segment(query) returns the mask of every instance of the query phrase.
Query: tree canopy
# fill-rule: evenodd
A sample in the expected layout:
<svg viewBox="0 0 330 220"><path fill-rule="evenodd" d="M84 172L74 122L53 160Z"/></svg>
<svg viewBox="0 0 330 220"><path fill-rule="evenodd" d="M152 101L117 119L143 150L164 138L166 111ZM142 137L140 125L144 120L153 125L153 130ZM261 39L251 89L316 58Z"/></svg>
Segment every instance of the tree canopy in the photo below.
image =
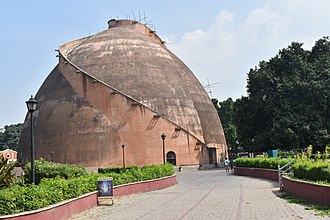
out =
<svg viewBox="0 0 330 220"><path fill-rule="evenodd" d="M6 147L10 147L9 148L17 151L18 145L19 140L21 131L23 124L21 123L17 123L19 124L6 125L4 128L4 132L0 132L0 144L1 150L5 149Z"/></svg>
<svg viewBox="0 0 330 220"><path fill-rule="evenodd" d="M317 41L310 51L302 48L303 44L298 42L294 42L286 48L280 50L279 53L268 61L261 61L258 66L248 72L247 88L248 96L240 98L233 102L232 109L226 110L227 107L222 107L222 103L229 102L231 99L219 103L222 122L224 126L224 130L228 129L227 124L227 120L236 127L237 137L242 145L247 149L257 151L278 148L283 149L304 148L311 144L318 150L330 143L330 44L329 37L323 37ZM227 112L232 112L232 118L228 119L221 109Z"/></svg>
<svg viewBox="0 0 330 220"><path fill-rule="evenodd" d="M234 101L230 98L228 98L228 99L222 102L220 102L216 99L212 99L212 101L217 111L219 116L221 115L222 126L223 126L224 131L228 148L230 152L235 152L237 149L237 145L236 143L238 138L237 136L236 127L234 123Z"/></svg>

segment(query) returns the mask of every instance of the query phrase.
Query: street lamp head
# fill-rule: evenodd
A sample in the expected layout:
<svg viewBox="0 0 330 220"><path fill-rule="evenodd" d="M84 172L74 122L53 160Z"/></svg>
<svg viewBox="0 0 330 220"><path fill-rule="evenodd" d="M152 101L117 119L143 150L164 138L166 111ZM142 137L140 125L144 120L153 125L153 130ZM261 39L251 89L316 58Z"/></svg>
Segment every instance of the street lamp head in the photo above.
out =
<svg viewBox="0 0 330 220"><path fill-rule="evenodd" d="M122 144L122 148L124 149L125 148L125 144Z"/></svg>
<svg viewBox="0 0 330 220"><path fill-rule="evenodd" d="M164 133L162 133L161 137L164 141L166 137L166 134Z"/></svg>
<svg viewBox="0 0 330 220"><path fill-rule="evenodd" d="M31 98L27 101L25 102L27 106L29 112L34 112L36 109L38 103L39 102L35 100L31 94Z"/></svg>

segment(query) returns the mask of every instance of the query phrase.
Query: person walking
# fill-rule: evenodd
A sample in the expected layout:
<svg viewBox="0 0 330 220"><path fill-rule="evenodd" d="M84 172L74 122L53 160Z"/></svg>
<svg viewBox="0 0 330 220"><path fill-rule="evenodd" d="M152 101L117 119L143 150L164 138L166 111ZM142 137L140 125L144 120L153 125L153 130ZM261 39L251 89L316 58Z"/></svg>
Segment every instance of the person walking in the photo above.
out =
<svg viewBox="0 0 330 220"><path fill-rule="evenodd" d="M231 172L233 172L234 166L234 161L232 157L229 162L229 164Z"/></svg>
<svg viewBox="0 0 330 220"><path fill-rule="evenodd" d="M229 172L229 161L226 157L224 163L224 164L226 172Z"/></svg>

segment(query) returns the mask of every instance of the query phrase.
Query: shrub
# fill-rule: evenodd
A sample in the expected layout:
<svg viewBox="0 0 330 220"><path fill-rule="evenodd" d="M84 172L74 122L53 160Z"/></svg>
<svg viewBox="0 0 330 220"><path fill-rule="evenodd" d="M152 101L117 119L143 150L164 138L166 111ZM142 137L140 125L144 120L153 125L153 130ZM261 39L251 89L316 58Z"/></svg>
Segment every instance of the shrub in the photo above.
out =
<svg viewBox="0 0 330 220"><path fill-rule="evenodd" d="M173 167L172 164L168 163L163 164L165 165L159 165L145 166L141 168L142 174L143 174L142 178L144 178L141 180L147 180L154 179L166 176L170 176L174 174L175 172Z"/></svg>
<svg viewBox="0 0 330 220"><path fill-rule="evenodd" d="M173 166L169 163L164 163L166 164L145 166L139 169L138 167L134 166L126 168L101 168L99 169L100 173L106 174L109 176L113 177L113 184L115 185L119 185L132 182L136 182L145 180L149 180L159 178L166 176L170 176L174 174L175 172Z"/></svg>
<svg viewBox="0 0 330 220"><path fill-rule="evenodd" d="M292 164L294 177L301 179L313 181L321 181L330 182L330 160L321 159L324 157L320 154L312 159L311 154L303 159L297 159L293 165ZM260 157L262 158L239 158L235 160L235 167L253 167L258 168L277 169L278 165L282 166L290 162L290 158L286 159L274 158Z"/></svg>
<svg viewBox="0 0 330 220"><path fill-rule="evenodd" d="M46 161L47 160L36 160L35 163L35 176L36 184L40 183L41 179L46 178L54 178L58 176L63 178L65 179L87 175L87 173L85 169L76 166L64 164L55 163ZM31 182L31 163L28 163L24 168L24 180L27 184Z"/></svg>
<svg viewBox="0 0 330 220"><path fill-rule="evenodd" d="M121 167L117 167L105 168L100 168L98 169L98 173L118 173L118 174L123 172L135 170L138 170L138 167L136 166L130 166L125 168Z"/></svg>
<svg viewBox="0 0 330 220"><path fill-rule="evenodd" d="M1 190L0 197L0 215L5 215L42 208L56 203L64 200L77 197L85 193L90 192L96 190L96 181L93 182L89 181L89 178L83 177L74 178L67 180L62 178L58 177L51 179L46 178L41 181L39 185L15 185L9 188Z"/></svg>
<svg viewBox="0 0 330 220"><path fill-rule="evenodd" d="M319 160L315 161L309 160L298 160L293 164L294 172L294 176L298 178L315 181L325 181L330 182L330 161L328 160Z"/></svg>
<svg viewBox="0 0 330 220"><path fill-rule="evenodd" d="M278 169L278 165L282 166L286 164L291 161L291 158L283 158L285 159L278 158L262 157L259 157L255 158L237 158L235 161L235 166L238 167L253 167L257 168L274 169Z"/></svg>
<svg viewBox="0 0 330 220"><path fill-rule="evenodd" d="M6 187L12 184L14 179L14 175L12 172L13 168L14 169L16 162L8 162L8 159L3 157L4 156L0 156L0 189L4 187Z"/></svg>
<svg viewBox="0 0 330 220"><path fill-rule="evenodd" d="M325 160L329 158L330 148L330 146L328 145L326 145L324 153L322 159Z"/></svg>
<svg viewBox="0 0 330 220"><path fill-rule="evenodd" d="M134 168L125 170L120 173L110 172L112 173L95 173L87 175L85 172L78 171L82 168L75 168L67 165L61 166L62 165L42 161L42 164L47 164L44 166L40 166L41 169L45 167L55 178L39 178L40 181L38 185L28 184L15 184L10 187L0 190L0 215L5 215L17 213L25 211L33 210L48 206L64 200L77 197L83 194L97 190L98 177L113 177L113 185L120 185L132 182L157 178L174 174L174 167L170 164L149 166L143 167L140 169ZM61 172L54 171L47 166L51 165L57 170L60 167ZM44 169L39 172L42 176L46 176ZM67 173L64 176L63 173Z"/></svg>

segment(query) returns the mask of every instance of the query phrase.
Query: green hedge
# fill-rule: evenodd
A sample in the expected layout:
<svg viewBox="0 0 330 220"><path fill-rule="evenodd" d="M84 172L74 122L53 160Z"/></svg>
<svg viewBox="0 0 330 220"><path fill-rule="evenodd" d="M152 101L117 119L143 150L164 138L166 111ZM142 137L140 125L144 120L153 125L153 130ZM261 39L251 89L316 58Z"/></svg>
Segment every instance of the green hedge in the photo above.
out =
<svg viewBox="0 0 330 220"><path fill-rule="evenodd" d="M47 169L39 171L40 176L45 176L44 171L52 173L57 177L53 178L41 178L39 185L27 184L15 184L10 187L0 190L0 215L7 215L42 208L64 200L77 197L83 194L97 190L97 181L99 177L113 177L113 186L134 182L153 179L172 175L176 172L171 164L147 166L140 169L130 169L124 170L120 173L101 173L85 174L85 172L79 173L79 175L74 171L68 173L75 173L75 175L67 175L67 170L76 169L73 166L63 165L68 167L64 168L62 164L53 164L54 170L48 170L48 163L43 161L42 163L47 165L40 167L46 167ZM60 170L64 173L58 171Z"/></svg>
<svg viewBox="0 0 330 220"><path fill-rule="evenodd" d="M121 167L116 167L102 168L98 168L98 173L119 173L117 174L122 173L128 171L134 170L138 170L138 167L136 166L130 166L125 168Z"/></svg>
<svg viewBox="0 0 330 220"><path fill-rule="evenodd" d="M330 160L314 159L316 160L306 159L296 159L293 165L293 169L294 177L301 179L313 181L321 181L330 182ZM258 158L239 158L235 160L235 167L252 167L259 168L274 169L278 169L278 165L282 166L286 164L292 160L290 159L271 158L263 157ZM318 157L321 158L323 157Z"/></svg>
<svg viewBox="0 0 330 220"><path fill-rule="evenodd" d="M67 180L59 177L53 178L46 178L42 180L39 185L22 185L16 184L9 188L4 189L0 191L0 215L5 215L42 208L56 203L64 200L77 197L88 192L96 191L97 181L98 175L89 175L89 176L67 179Z"/></svg>
<svg viewBox="0 0 330 220"><path fill-rule="evenodd" d="M316 181L323 181L330 182L330 160L316 160L318 161L310 160L298 160L293 164L293 168L294 176L301 179Z"/></svg>
<svg viewBox="0 0 330 220"><path fill-rule="evenodd" d="M45 160L36 160L35 163L35 176L36 184L39 184L42 179L45 178L54 178L58 176L63 178L65 179L83 176L87 175L87 173L85 169L76 166L64 164L50 162ZM31 183L31 163L28 163L24 168L24 181L27 183Z"/></svg>
<svg viewBox="0 0 330 220"><path fill-rule="evenodd" d="M292 160L291 158L284 158L286 159L267 157L258 157L256 158L237 158L235 161L235 166L238 167L253 167L257 168L274 169L278 169L278 165L282 166L286 164Z"/></svg>

